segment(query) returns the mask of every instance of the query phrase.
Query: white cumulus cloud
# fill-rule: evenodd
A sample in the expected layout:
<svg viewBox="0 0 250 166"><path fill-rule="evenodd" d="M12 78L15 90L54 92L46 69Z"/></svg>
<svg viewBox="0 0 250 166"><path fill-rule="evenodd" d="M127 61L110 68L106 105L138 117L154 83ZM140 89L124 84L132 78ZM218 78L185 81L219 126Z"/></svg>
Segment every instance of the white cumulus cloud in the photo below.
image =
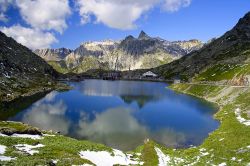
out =
<svg viewBox="0 0 250 166"><path fill-rule="evenodd" d="M136 27L135 22L136 20L142 16L142 14L151 9L159 0L77 0L77 1L79 8L79 12L82 18L81 22L84 23L91 21L91 15L94 15L96 18L96 22L105 24L106 25L113 28L122 29L132 29Z"/></svg>
<svg viewBox="0 0 250 166"><path fill-rule="evenodd" d="M15 26L7 27L0 27L0 30L8 36L13 38L18 42L25 46L29 47L30 49L45 48L50 47L51 44L57 42L57 40L52 33L48 32L44 32L37 29L23 27L19 25L13 25Z"/></svg>
<svg viewBox="0 0 250 166"><path fill-rule="evenodd" d="M81 17L81 23L87 23L93 21L91 19L93 15L95 18L94 22L102 23L112 28L121 29L125 30L128 29L132 29L136 27L136 21L144 14L151 9L156 6L161 6L165 11L172 12L177 12L180 8L189 6L191 4L191 0L77 0L77 4L79 9L79 13Z"/></svg>
<svg viewBox="0 0 250 166"><path fill-rule="evenodd" d="M175 12L179 10L180 8L184 7L188 7L191 3L192 0L165 0L163 7L163 9L169 12Z"/></svg>
<svg viewBox="0 0 250 166"><path fill-rule="evenodd" d="M0 21L7 22L8 20L8 18L5 13L8 9L10 5L12 5L14 2L14 0L0 0Z"/></svg>
<svg viewBox="0 0 250 166"><path fill-rule="evenodd" d="M16 0L16 4L19 9L20 9L20 13L23 19L30 25L34 28L45 30L55 30L61 33L63 32L63 30L67 28L66 18L71 14L71 11L68 0Z"/></svg>

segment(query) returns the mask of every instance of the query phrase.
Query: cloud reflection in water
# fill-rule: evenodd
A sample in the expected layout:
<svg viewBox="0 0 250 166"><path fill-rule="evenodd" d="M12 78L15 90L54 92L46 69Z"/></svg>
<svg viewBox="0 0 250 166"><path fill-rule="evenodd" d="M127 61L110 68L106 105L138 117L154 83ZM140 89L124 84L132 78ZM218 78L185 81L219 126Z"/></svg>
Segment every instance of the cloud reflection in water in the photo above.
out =
<svg viewBox="0 0 250 166"><path fill-rule="evenodd" d="M112 147L119 148L125 150L130 150L143 143L146 138L155 138L163 144L171 146L175 146L185 141L185 137L183 134L174 132L174 130L165 128L158 131L151 131L145 126L139 123L136 118L132 114L133 110L128 109L119 107L112 109L106 110L106 111L96 115L96 119L92 121L88 121L87 119L83 118L79 121L79 129L77 132L79 137L85 137L91 140L98 142L102 142Z"/></svg>
<svg viewBox="0 0 250 166"><path fill-rule="evenodd" d="M51 92L51 93L47 95L44 99L34 104L22 117L22 122L27 123L40 128L46 130L60 131L63 134L68 134L70 125L70 120L66 117L65 116L66 110L67 112L67 107L62 100L56 101L55 100L55 96L58 94L55 92Z"/></svg>

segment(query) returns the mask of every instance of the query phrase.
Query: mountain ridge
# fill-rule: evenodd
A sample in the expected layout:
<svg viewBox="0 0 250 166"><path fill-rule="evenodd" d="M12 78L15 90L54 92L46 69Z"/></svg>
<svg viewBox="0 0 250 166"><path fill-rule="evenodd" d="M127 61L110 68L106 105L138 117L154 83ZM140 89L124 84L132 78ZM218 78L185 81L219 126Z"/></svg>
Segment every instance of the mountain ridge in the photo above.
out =
<svg viewBox="0 0 250 166"><path fill-rule="evenodd" d="M139 39L143 39L141 40L146 39L150 39L150 36L148 35L142 30L139 35L138 38Z"/></svg>

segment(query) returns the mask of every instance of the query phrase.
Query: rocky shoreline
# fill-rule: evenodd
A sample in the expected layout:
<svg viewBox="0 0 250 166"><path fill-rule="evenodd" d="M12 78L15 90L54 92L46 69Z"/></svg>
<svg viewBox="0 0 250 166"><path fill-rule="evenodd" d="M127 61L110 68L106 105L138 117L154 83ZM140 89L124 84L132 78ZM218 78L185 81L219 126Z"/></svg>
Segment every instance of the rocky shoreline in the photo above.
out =
<svg viewBox="0 0 250 166"><path fill-rule="evenodd" d="M24 97L28 97L41 93L48 93L54 90L59 91L66 91L71 89L71 87L65 84L60 83L56 83L55 85L47 87L41 87L43 86L39 87L30 89L28 92L24 93L18 93L6 94L6 96L1 98L0 103L5 103L12 102L20 98Z"/></svg>

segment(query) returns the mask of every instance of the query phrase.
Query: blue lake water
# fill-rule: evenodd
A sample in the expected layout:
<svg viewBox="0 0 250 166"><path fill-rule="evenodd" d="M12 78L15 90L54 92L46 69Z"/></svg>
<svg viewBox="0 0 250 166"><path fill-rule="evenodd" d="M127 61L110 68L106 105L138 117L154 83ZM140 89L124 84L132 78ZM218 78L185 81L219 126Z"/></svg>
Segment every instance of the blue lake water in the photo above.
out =
<svg viewBox="0 0 250 166"><path fill-rule="evenodd" d="M122 150L131 150L142 144L145 139L150 138L161 144L171 147L186 147L201 144L208 134L217 128L220 123L213 119L213 114L218 110L213 105L197 98L190 96L177 93L167 88L167 84L154 82L120 81L87 80L77 83L69 83L74 89L66 92L59 92L53 91L27 108L9 117L8 120L20 121L47 130L59 131L63 134L75 138L89 140L95 142L104 144Z"/></svg>

